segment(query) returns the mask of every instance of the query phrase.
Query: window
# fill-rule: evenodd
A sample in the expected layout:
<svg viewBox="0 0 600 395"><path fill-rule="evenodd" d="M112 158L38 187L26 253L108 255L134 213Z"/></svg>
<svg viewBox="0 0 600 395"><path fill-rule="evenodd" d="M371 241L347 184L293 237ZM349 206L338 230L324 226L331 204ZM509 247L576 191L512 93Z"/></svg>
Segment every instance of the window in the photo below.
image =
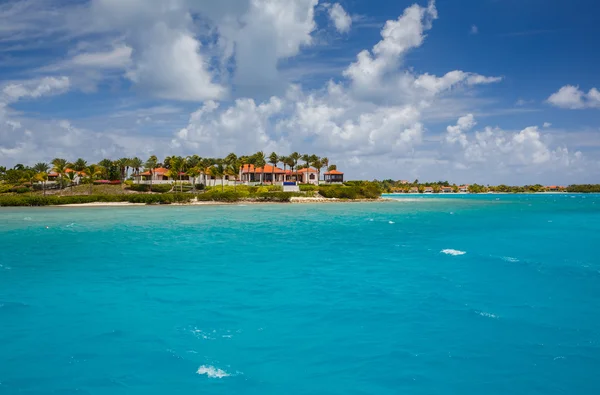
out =
<svg viewBox="0 0 600 395"><path fill-rule="evenodd" d="M313 174L311 174L310 177L311 180L314 180L315 179L315 175Z"/></svg>

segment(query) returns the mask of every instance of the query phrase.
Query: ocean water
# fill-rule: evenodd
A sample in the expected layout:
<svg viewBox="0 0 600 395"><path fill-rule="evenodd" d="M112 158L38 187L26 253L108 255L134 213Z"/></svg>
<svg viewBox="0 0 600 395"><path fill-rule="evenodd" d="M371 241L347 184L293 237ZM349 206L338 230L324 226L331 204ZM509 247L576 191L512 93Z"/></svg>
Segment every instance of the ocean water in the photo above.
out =
<svg viewBox="0 0 600 395"><path fill-rule="evenodd" d="M541 394L600 394L600 195L507 195L457 196L447 197L399 197L396 202L372 203L196 207L38 208L0 210L0 394Z"/></svg>

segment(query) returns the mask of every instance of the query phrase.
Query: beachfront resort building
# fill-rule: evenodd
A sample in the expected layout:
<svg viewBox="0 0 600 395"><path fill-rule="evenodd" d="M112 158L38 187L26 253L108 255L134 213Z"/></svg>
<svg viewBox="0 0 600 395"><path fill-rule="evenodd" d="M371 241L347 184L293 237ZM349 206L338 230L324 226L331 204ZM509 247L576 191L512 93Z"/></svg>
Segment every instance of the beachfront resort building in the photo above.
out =
<svg viewBox="0 0 600 395"><path fill-rule="evenodd" d="M451 193L453 192L453 188L452 187L442 186L440 189L440 193Z"/></svg>
<svg viewBox="0 0 600 395"><path fill-rule="evenodd" d="M330 170L324 173L324 181L330 183L343 183L343 181L344 173L337 170Z"/></svg>
<svg viewBox="0 0 600 395"><path fill-rule="evenodd" d="M433 193L434 191L433 187L424 187L423 193Z"/></svg>

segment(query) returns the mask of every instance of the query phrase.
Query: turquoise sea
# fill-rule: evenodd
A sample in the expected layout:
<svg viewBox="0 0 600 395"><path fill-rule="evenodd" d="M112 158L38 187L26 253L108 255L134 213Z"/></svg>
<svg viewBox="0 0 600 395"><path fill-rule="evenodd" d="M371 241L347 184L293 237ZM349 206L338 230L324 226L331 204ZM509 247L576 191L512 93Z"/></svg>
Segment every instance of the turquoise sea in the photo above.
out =
<svg viewBox="0 0 600 395"><path fill-rule="evenodd" d="M599 394L600 384L600 195L566 195L404 196L393 202L373 203L273 205L0 209L0 394L461 394Z"/></svg>

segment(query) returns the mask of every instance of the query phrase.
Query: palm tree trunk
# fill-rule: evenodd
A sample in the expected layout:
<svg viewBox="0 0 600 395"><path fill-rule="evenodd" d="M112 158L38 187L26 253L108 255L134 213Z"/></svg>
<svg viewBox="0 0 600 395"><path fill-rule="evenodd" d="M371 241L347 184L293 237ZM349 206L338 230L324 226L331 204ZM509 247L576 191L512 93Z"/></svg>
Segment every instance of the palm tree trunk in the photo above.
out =
<svg viewBox="0 0 600 395"><path fill-rule="evenodd" d="M224 192L224 176L221 176L222 184L222 192Z"/></svg>
<svg viewBox="0 0 600 395"><path fill-rule="evenodd" d="M152 190L153 173L152 170L150 170L150 193Z"/></svg>

